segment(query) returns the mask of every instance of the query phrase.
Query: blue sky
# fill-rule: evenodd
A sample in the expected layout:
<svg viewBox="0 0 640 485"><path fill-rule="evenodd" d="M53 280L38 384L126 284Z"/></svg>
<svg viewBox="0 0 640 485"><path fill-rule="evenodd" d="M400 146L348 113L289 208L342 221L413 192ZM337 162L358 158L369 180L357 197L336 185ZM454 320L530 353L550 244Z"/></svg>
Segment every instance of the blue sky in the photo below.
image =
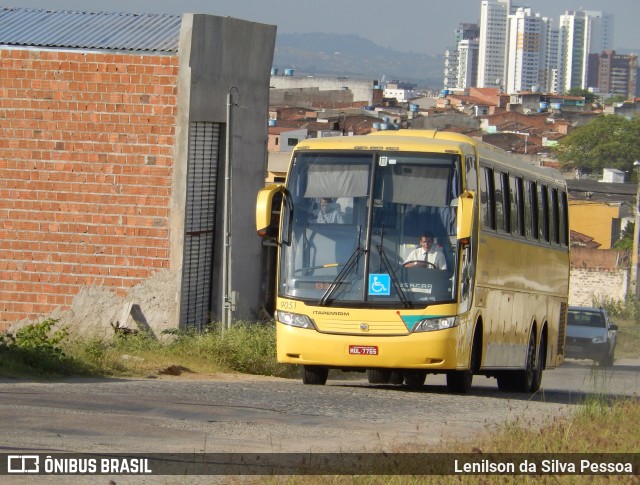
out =
<svg viewBox="0 0 640 485"><path fill-rule="evenodd" d="M278 33L306 33L313 32L343 34L355 34L373 41L381 46L403 51L410 51L438 55L453 43L453 32L460 22L478 22L481 0L229 0L159 0L151 1L129 0L0 0L0 6L65 10L171 13L176 14L190 12L229 16L278 26ZM614 15L614 48L634 49L640 55L640 0L513 0L514 4L531 7L542 15L557 20L564 11L581 9L604 11Z"/></svg>

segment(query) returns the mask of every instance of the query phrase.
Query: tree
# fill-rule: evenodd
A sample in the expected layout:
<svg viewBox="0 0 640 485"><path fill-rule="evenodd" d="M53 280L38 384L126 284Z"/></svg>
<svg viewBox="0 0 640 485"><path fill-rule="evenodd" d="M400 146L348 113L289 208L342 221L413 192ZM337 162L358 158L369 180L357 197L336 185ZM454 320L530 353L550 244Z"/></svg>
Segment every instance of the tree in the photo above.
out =
<svg viewBox="0 0 640 485"><path fill-rule="evenodd" d="M604 104L607 106L611 106L618 103L622 103L628 99L623 95L612 95L604 100Z"/></svg>
<svg viewBox="0 0 640 485"><path fill-rule="evenodd" d="M578 169L587 173L599 173L604 168L613 168L632 173L634 169L634 160L640 160L640 116L636 116L630 119L615 115L602 115L585 125L574 130L568 135L560 140L554 150L563 169Z"/></svg>
<svg viewBox="0 0 640 485"><path fill-rule="evenodd" d="M621 234L620 239L615 242L613 246L615 249L632 250L633 248L633 241L634 235L635 223L629 222L625 227Z"/></svg>
<svg viewBox="0 0 640 485"><path fill-rule="evenodd" d="M586 104L593 104L596 99L596 95L592 92L586 89L578 88L572 88L565 93L568 96L580 97L584 97Z"/></svg>

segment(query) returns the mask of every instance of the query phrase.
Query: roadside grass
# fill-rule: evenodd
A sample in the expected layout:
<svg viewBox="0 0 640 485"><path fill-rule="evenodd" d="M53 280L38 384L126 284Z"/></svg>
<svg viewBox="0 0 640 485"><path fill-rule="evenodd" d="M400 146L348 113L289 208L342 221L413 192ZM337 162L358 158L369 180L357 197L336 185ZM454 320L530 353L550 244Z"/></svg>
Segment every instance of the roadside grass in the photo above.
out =
<svg viewBox="0 0 640 485"><path fill-rule="evenodd" d="M617 339L616 353L615 354L616 358L637 358L640 354L640 323L637 323L634 319L619 317L612 317L612 321L618 325L619 327Z"/></svg>
<svg viewBox="0 0 640 485"><path fill-rule="evenodd" d="M219 325L212 325L200 333L192 331L175 331L157 338L148 333L140 332L136 334L116 334L110 339L94 337L89 339L81 338L73 334L56 320L50 319L21 329L14 335L0 335L0 377L50 377L75 375L79 376L138 377L151 375L191 373L208 374L235 372L249 374L290 377L299 371L293 366L276 363L275 358L275 327L271 324L260 324L237 321L230 330L225 330Z"/></svg>
<svg viewBox="0 0 640 485"><path fill-rule="evenodd" d="M640 449L640 400L636 398L609 400L602 396L590 396L568 417L556 417L542 426L537 422L522 420L503 424L496 430L488 430L483 435L471 437L467 440L444 440L436 446L409 444L382 451L393 453L436 453L475 454L479 459L484 455L495 453L504 454L505 462L509 462L509 455L520 454L530 455L539 454L551 460L564 454L583 453L620 453L637 454ZM409 485L477 483L484 484L583 484L588 482L598 484L619 483L623 484L640 483L637 476L621 475L468 475L455 475L421 476L363 476L295 476L266 477L249 481L249 483L272 484L321 484L405 484Z"/></svg>
<svg viewBox="0 0 640 485"><path fill-rule="evenodd" d="M49 319L19 330L14 335L0 334L0 377L55 378L66 376L145 376L161 374L234 372L285 377L297 375L297 367L275 363L275 329L273 325L240 322L224 332L219 325L212 325L203 332L175 332L158 339L149 334L117 334L111 339L82 339L74 335L56 320ZM417 444L399 444L390 450L378 450L393 453L542 453L553 459L555 454L570 453L638 453L640 446L640 401L637 397L612 400L602 394L594 393L583 402L570 417L556 418L544 425L534 421L517 420L463 441L443 441L436 446ZM587 481L600 483L640 483L635 476L559 476L555 475L529 476L521 475L457 476L312 476L243 478L242 483L331 484L353 483L372 484L427 484L482 483L487 484L544 483L581 484ZM621 327L616 357L638 357L640 337L634 320L618 318L616 322Z"/></svg>

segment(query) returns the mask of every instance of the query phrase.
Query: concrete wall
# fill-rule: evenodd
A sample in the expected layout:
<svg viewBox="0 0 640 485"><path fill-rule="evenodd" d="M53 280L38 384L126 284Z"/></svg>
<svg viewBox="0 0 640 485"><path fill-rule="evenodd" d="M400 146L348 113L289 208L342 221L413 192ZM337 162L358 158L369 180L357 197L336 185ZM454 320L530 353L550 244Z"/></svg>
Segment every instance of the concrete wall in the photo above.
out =
<svg viewBox="0 0 640 485"><path fill-rule="evenodd" d="M305 77L275 75L270 77L270 85L275 89L284 89L319 88L320 91L329 90L343 90L346 86L353 94L353 103L363 102L369 105L373 105L373 81L367 81L343 78Z"/></svg>
<svg viewBox="0 0 640 485"><path fill-rule="evenodd" d="M621 250L606 250L575 247L571 249L570 293L569 300L570 305L591 306L597 301L624 301L629 289L629 253Z"/></svg>
<svg viewBox="0 0 640 485"><path fill-rule="evenodd" d="M292 106L310 108L314 107L331 109L345 107L351 107L354 102L354 95L352 91L343 89L339 90L320 90L316 88L282 89L277 89L271 88L269 106Z"/></svg>
<svg viewBox="0 0 640 485"><path fill-rule="evenodd" d="M233 86L233 99L231 136L232 192L232 222L231 231L232 257L231 270L232 288L239 296L235 319L254 319L259 313L262 295L262 240L256 235L254 226L256 193L263 187L267 166L267 147L269 80L275 43L276 27L225 17L185 14L182 31L192 32L189 58L181 58L181 69L190 69L189 121L206 121L227 123L227 95ZM222 282L223 230L216 230L216 253L214 257L214 295L222 295ZM214 298L213 319L220 319L223 310L221 300ZM223 221L223 204L219 202L216 220ZM181 150L179 164L186 163L186 150ZM223 165L218 174L218 180L221 184L225 177ZM180 126L180 130L187 131L186 126ZM218 193L224 194L220 185Z"/></svg>
<svg viewBox="0 0 640 485"><path fill-rule="evenodd" d="M592 306L595 301L624 301L628 290L628 270L623 268L615 270L594 269L572 268L570 278L570 287L569 304L580 306Z"/></svg>

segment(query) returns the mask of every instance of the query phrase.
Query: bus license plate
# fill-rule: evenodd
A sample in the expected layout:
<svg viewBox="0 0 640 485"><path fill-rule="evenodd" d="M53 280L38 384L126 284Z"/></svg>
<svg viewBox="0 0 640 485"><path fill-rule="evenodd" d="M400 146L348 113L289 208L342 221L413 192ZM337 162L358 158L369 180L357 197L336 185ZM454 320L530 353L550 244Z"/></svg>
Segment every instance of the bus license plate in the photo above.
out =
<svg viewBox="0 0 640 485"><path fill-rule="evenodd" d="M349 345L349 354L356 355L378 355L378 346L369 346Z"/></svg>

